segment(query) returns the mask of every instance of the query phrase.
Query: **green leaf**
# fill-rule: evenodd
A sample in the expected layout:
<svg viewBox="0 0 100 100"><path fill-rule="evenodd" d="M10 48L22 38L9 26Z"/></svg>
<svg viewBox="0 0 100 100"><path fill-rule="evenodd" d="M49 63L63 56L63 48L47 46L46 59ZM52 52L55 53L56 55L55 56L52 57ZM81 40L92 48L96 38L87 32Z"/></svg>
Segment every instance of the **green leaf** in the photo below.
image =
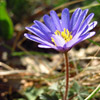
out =
<svg viewBox="0 0 100 100"><path fill-rule="evenodd" d="M97 0L98 3L100 3L100 0Z"/></svg>
<svg viewBox="0 0 100 100"><path fill-rule="evenodd" d="M11 39L13 35L13 24L10 17L9 17L7 12L6 9L6 1L5 0L1 0L0 3L0 37L4 38L5 39Z"/></svg>
<svg viewBox="0 0 100 100"><path fill-rule="evenodd" d="M76 80L74 80L73 88L78 94L80 90L80 86Z"/></svg>
<svg viewBox="0 0 100 100"><path fill-rule="evenodd" d="M24 94L28 99L29 100L37 100L35 99L45 91L41 88L42 89L38 89L36 88L31 87L27 89Z"/></svg>
<svg viewBox="0 0 100 100"><path fill-rule="evenodd" d="M58 100L58 97L55 95L51 96L47 94L43 94L40 96L40 100Z"/></svg>
<svg viewBox="0 0 100 100"><path fill-rule="evenodd" d="M52 100L52 97L46 94L42 94L40 97L40 100Z"/></svg>
<svg viewBox="0 0 100 100"><path fill-rule="evenodd" d="M78 100L84 100L79 94L78 96Z"/></svg>
<svg viewBox="0 0 100 100"><path fill-rule="evenodd" d="M58 83L55 83L53 84L48 88L52 90L58 91Z"/></svg>
<svg viewBox="0 0 100 100"><path fill-rule="evenodd" d="M89 95L89 94L86 90L85 92L81 92L80 94L83 98L85 95L85 97Z"/></svg>

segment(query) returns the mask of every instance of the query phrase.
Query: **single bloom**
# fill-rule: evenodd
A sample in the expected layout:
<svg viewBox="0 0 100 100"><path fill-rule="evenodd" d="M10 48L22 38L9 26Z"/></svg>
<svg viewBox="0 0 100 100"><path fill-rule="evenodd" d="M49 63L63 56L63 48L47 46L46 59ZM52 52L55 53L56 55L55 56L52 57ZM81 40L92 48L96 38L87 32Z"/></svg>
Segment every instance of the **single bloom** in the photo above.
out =
<svg viewBox="0 0 100 100"><path fill-rule="evenodd" d="M90 22L92 19L94 15L94 13L90 13L87 17L88 9L82 11L80 8L76 9L70 19L70 14L68 9L67 8L63 9L60 19L57 15L57 14L54 10L50 11L50 16L46 14L43 17L44 23L41 22L36 20L34 21L34 25L25 28L34 34L33 35L26 33L23 35L27 38L38 43L39 43L38 47L43 48L52 48L58 51L63 52L69 51L72 47L80 42L89 38L95 35L95 32L91 30L97 25L97 21Z"/></svg>

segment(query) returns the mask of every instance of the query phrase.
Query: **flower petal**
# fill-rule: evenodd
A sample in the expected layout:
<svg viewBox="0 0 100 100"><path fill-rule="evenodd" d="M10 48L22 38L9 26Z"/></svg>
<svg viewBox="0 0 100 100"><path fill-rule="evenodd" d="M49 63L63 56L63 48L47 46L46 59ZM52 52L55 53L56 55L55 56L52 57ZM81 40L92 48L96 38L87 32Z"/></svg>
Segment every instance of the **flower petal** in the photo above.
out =
<svg viewBox="0 0 100 100"><path fill-rule="evenodd" d="M50 43L49 42L42 39L40 39L40 38L30 34L25 33L24 36L29 39L38 43L39 43L50 45L54 45Z"/></svg>
<svg viewBox="0 0 100 100"><path fill-rule="evenodd" d="M45 15L44 14L43 19L46 25L53 33L57 30L53 22L53 21L49 15Z"/></svg>
<svg viewBox="0 0 100 100"><path fill-rule="evenodd" d="M40 29L36 27L36 25L29 27L25 27L25 28L34 34L42 39L43 39L49 42L51 41L51 39L47 37L47 35L42 32L41 31Z"/></svg>
<svg viewBox="0 0 100 100"><path fill-rule="evenodd" d="M41 38L44 38L44 34L38 29L34 27L26 27L24 28L31 32L37 36Z"/></svg>
<svg viewBox="0 0 100 100"><path fill-rule="evenodd" d="M95 21L93 22L88 25L87 26L81 34L81 35L85 34L90 31L94 28L96 27L97 23L97 21Z"/></svg>
<svg viewBox="0 0 100 100"><path fill-rule="evenodd" d="M92 19L94 15L93 13L89 14L88 16L83 23L79 29L79 31L77 33L79 32L82 33L86 27L90 22Z"/></svg>
<svg viewBox="0 0 100 100"><path fill-rule="evenodd" d="M48 26L46 26L42 23L39 21L35 20L34 22L40 29L40 31L44 33L50 42L51 38L51 31L46 27Z"/></svg>
<svg viewBox="0 0 100 100"><path fill-rule="evenodd" d="M57 47L53 45L51 46L52 45L43 44L39 44L38 47L43 48L52 48L56 50L57 50Z"/></svg>
<svg viewBox="0 0 100 100"><path fill-rule="evenodd" d="M59 18L56 13L56 12L52 10L51 12L50 10L50 14L55 26L56 26L57 30L62 31L62 30Z"/></svg>
<svg viewBox="0 0 100 100"><path fill-rule="evenodd" d="M96 32L92 31L94 32L90 32L81 36L80 39L82 40L80 42L89 38L95 35Z"/></svg>
<svg viewBox="0 0 100 100"><path fill-rule="evenodd" d="M72 15L70 22L70 27L69 31L71 32L78 19L79 16L81 15L82 11L79 7L78 9L76 9Z"/></svg>
<svg viewBox="0 0 100 100"><path fill-rule="evenodd" d="M77 21L72 30L73 31L77 32L78 30L78 29L86 16L88 11L88 9L86 9L86 11L85 9L79 17ZM75 33L74 34L75 36ZM77 33L77 35L78 35L78 34Z"/></svg>
<svg viewBox="0 0 100 100"><path fill-rule="evenodd" d="M41 31L47 35L49 35L51 33L51 31L47 28L48 27L39 21L35 20L34 23L39 27ZM48 34L48 33L49 33L49 34Z"/></svg>
<svg viewBox="0 0 100 100"><path fill-rule="evenodd" d="M39 44L38 47L43 48L52 48L50 46L43 44Z"/></svg>
<svg viewBox="0 0 100 100"><path fill-rule="evenodd" d="M74 39L67 43L66 43L64 47L67 49L65 50L68 50L72 48L74 46L80 42L81 42L95 35L95 32L91 32L89 33L88 33L84 35L77 39Z"/></svg>
<svg viewBox="0 0 100 100"><path fill-rule="evenodd" d="M75 44L79 43L81 39L73 39L71 40L64 45L64 47L67 51L68 50L74 46Z"/></svg>
<svg viewBox="0 0 100 100"><path fill-rule="evenodd" d="M62 11L61 19L62 25L63 30L65 28L69 30L70 18L69 10L66 8Z"/></svg>

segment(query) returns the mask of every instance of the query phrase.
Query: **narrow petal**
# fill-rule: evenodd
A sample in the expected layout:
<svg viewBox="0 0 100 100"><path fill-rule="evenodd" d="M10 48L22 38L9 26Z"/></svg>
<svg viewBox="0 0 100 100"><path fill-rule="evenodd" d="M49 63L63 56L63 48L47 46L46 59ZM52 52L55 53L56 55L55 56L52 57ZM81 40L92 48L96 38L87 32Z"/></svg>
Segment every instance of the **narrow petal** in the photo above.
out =
<svg viewBox="0 0 100 100"><path fill-rule="evenodd" d="M94 15L92 12L91 14L89 14L87 18L85 20L79 29L78 33L79 32L83 32L86 27L90 22L92 19Z"/></svg>
<svg viewBox="0 0 100 100"><path fill-rule="evenodd" d="M52 10L50 13L52 19L57 29L57 30L62 31L62 30L59 18L56 13L56 12Z"/></svg>
<svg viewBox="0 0 100 100"><path fill-rule="evenodd" d="M62 11L61 19L62 25L63 30L65 28L69 30L70 18L69 10L66 8Z"/></svg>
<svg viewBox="0 0 100 100"><path fill-rule="evenodd" d="M93 22L88 25L87 26L81 34L81 35L85 34L90 31L94 28L96 27L97 23L97 21L95 21Z"/></svg>
<svg viewBox="0 0 100 100"><path fill-rule="evenodd" d="M26 27L24 28L31 32L37 36L41 37L40 38L44 37L44 34L38 29L34 27L30 28L32 27Z"/></svg>
<svg viewBox="0 0 100 100"><path fill-rule="evenodd" d="M91 32L89 33L88 33L84 35L77 39L74 39L67 43L66 43L64 47L67 49L65 50L68 50L72 48L74 46L80 42L81 42L95 35L95 32Z"/></svg>
<svg viewBox="0 0 100 100"><path fill-rule="evenodd" d="M48 32L50 35L51 31L47 28L48 27L39 21L35 20L34 22L41 30L41 31L47 35L48 35Z"/></svg>
<svg viewBox="0 0 100 100"><path fill-rule="evenodd" d="M96 26L98 22L96 21L93 22L88 25L88 31L89 31L96 27Z"/></svg>
<svg viewBox="0 0 100 100"><path fill-rule="evenodd" d="M50 46L43 44L39 44L38 47L43 48L52 48Z"/></svg>
<svg viewBox="0 0 100 100"><path fill-rule="evenodd" d="M53 21L49 15L45 15L44 14L43 19L46 25L53 33L57 30L53 22Z"/></svg>
<svg viewBox="0 0 100 100"><path fill-rule="evenodd" d="M64 45L64 49L65 48L68 50L74 46L75 44L80 43L78 42L82 39L74 39L74 38L68 42Z"/></svg>
<svg viewBox="0 0 100 100"><path fill-rule="evenodd" d="M53 45L41 44L39 44L38 47L43 48L52 48L56 50L57 50L57 47Z"/></svg>
<svg viewBox="0 0 100 100"><path fill-rule="evenodd" d="M95 35L96 32L92 31L94 32L90 32L81 36L80 39L82 40L80 42L89 38Z"/></svg>
<svg viewBox="0 0 100 100"><path fill-rule="evenodd" d="M50 42L51 40L52 39L48 39L47 35L42 32L41 31L41 30L33 26L31 27L27 27L25 28L34 34L42 39L43 39Z"/></svg>
<svg viewBox="0 0 100 100"><path fill-rule="evenodd" d="M72 31L76 31L77 33L78 29L86 16L88 11L88 9L87 9L85 10L84 10L78 19L75 25L74 26Z"/></svg>
<svg viewBox="0 0 100 100"><path fill-rule="evenodd" d="M35 24L33 24L33 25L29 27L34 28L32 27L39 29L41 29Z"/></svg>
<svg viewBox="0 0 100 100"><path fill-rule="evenodd" d="M50 45L54 45L42 39L40 39L40 38L30 34L25 33L24 36L29 39L38 43L39 43Z"/></svg>
<svg viewBox="0 0 100 100"><path fill-rule="evenodd" d="M36 20L34 22L40 29L40 31L44 33L48 39L49 42L51 39L51 31L42 23Z"/></svg>
<svg viewBox="0 0 100 100"><path fill-rule="evenodd" d="M70 22L70 27L69 31L73 31L72 30L78 19L78 18L82 12L83 11L79 8L77 9L76 9L72 15Z"/></svg>

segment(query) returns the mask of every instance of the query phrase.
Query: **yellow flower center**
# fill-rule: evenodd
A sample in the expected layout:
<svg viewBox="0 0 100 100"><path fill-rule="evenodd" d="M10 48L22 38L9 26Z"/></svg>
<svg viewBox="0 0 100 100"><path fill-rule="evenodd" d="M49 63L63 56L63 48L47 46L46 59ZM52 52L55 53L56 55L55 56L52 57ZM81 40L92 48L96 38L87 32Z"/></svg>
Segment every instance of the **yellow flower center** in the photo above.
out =
<svg viewBox="0 0 100 100"><path fill-rule="evenodd" d="M71 31L70 33L69 30L64 28L64 31L60 32L61 31L57 30L54 32L57 36L58 35L62 36L66 43L72 39ZM55 41L53 37L51 37L51 41L55 44L56 47L56 45Z"/></svg>

